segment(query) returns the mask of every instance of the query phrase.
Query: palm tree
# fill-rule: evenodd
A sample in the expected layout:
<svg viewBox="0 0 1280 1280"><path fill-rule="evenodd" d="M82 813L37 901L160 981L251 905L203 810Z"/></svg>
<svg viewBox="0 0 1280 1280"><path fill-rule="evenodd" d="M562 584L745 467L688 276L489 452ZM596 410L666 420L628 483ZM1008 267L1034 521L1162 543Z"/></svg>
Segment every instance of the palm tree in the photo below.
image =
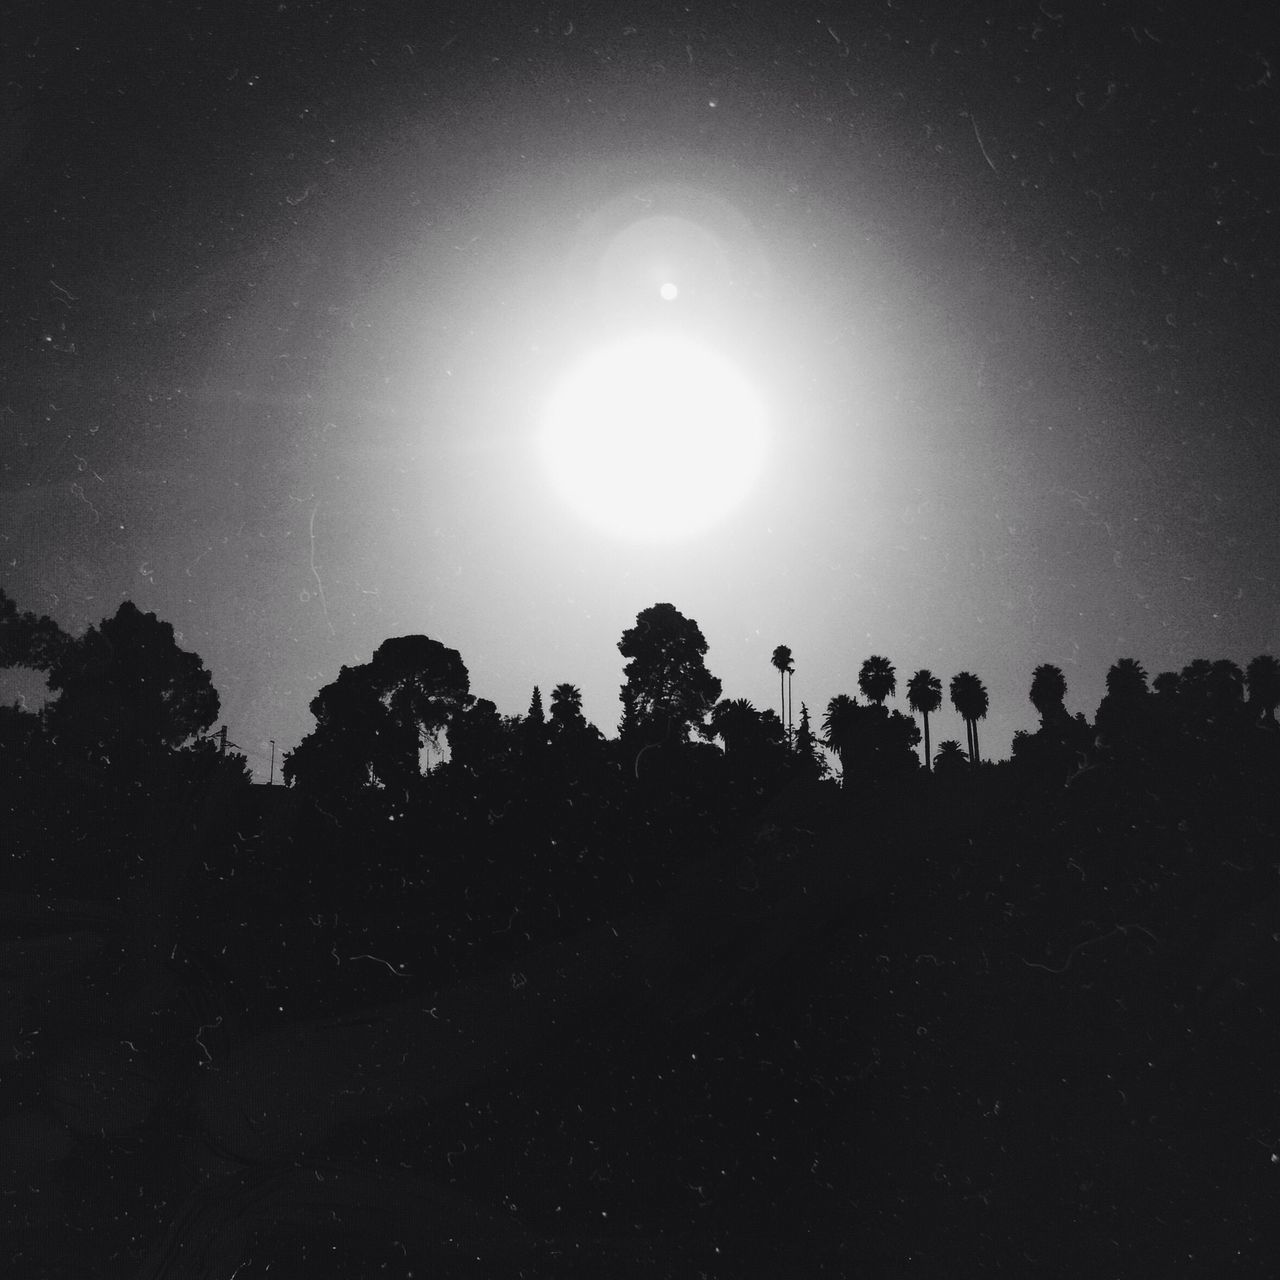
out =
<svg viewBox="0 0 1280 1280"><path fill-rule="evenodd" d="M1110 667L1106 676L1106 692L1120 701L1128 702L1141 698L1148 693L1147 673L1138 660L1131 658L1121 658ZM1213 667L1202 659L1192 664L1204 663L1204 676L1208 676Z"/></svg>
<svg viewBox="0 0 1280 1280"><path fill-rule="evenodd" d="M1276 710L1280 703L1280 664L1274 656L1263 654L1251 659L1246 668L1246 676L1250 704L1254 706L1260 717L1274 723Z"/></svg>
<svg viewBox="0 0 1280 1280"><path fill-rule="evenodd" d="M845 759L850 750L857 730L858 714L858 705L853 695L837 694L829 701L823 723L824 743L840 757L843 772Z"/></svg>
<svg viewBox="0 0 1280 1280"><path fill-rule="evenodd" d="M950 685L950 696L953 706L965 721L968 737L970 761L975 764L980 763L977 721L986 716L989 704L987 692L979 678L969 672L961 672L952 678Z"/></svg>
<svg viewBox="0 0 1280 1280"><path fill-rule="evenodd" d="M869 701L877 705L882 705L885 699L896 693L896 674L893 665L887 658L874 655L865 660L861 667L858 679L859 688Z"/></svg>
<svg viewBox="0 0 1280 1280"><path fill-rule="evenodd" d="M969 761L958 741L954 740L946 740L941 743L937 754L933 761L933 767L935 772L943 776L955 773Z"/></svg>
<svg viewBox="0 0 1280 1280"><path fill-rule="evenodd" d="M760 714L748 699L724 699L716 705L710 716L710 728L712 735L723 738L726 754L738 752L755 736L759 736Z"/></svg>
<svg viewBox="0 0 1280 1280"><path fill-rule="evenodd" d="M773 651L771 662L780 675L780 693L782 705L782 718L787 727L787 736L788 746L791 742L791 721L787 709L786 686L786 678L793 673L794 669L791 650L786 645L780 645Z"/></svg>
<svg viewBox="0 0 1280 1280"><path fill-rule="evenodd" d="M1208 684L1214 715L1228 719L1241 708L1244 702L1245 675L1238 665L1229 659L1219 659L1212 663Z"/></svg>
<svg viewBox="0 0 1280 1280"><path fill-rule="evenodd" d="M942 688L940 679L927 669L920 669L910 679L907 684L907 701L912 710L921 715L923 721L924 741L924 758L927 770L931 770L929 723L928 716L940 707L942 699Z"/></svg>
<svg viewBox="0 0 1280 1280"><path fill-rule="evenodd" d="M1065 714L1064 702L1066 690L1066 681L1061 669L1051 664L1043 664L1035 668L1029 694L1030 699L1044 723L1062 718Z"/></svg>
<svg viewBox="0 0 1280 1280"><path fill-rule="evenodd" d="M550 698L549 728L552 738L560 740L575 737L586 732L588 728L582 709L582 693L577 687L569 683L560 683L553 689Z"/></svg>

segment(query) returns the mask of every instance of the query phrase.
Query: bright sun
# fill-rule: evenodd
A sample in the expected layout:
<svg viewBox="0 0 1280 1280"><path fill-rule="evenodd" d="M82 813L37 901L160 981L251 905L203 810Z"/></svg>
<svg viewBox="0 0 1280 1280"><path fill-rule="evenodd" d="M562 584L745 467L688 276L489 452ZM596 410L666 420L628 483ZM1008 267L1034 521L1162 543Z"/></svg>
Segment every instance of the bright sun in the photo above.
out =
<svg viewBox="0 0 1280 1280"><path fill-rule="evenodd" d="M563 378L548 404L541 437L542 454L553 484L577 514L605 531L644 540L670 540L696 533L716 523L749 494L762 469L766 445L765 410L745 379L720 355L687 340L661 334L626 339L592 354Z"/></svg>

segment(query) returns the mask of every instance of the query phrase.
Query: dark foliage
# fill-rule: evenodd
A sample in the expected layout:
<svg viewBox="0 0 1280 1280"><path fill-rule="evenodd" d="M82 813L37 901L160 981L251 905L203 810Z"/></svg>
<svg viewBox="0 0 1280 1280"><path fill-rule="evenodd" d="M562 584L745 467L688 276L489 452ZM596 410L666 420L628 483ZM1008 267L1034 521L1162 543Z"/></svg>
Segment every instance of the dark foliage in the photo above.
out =
<svg viewBox="0 0 1280 1280"><path fill-rule="evenodd" d="M13 709L0 715L0 795L24 856L56 848L61 871L11 882L0 916L10 933L14 1114L0 1115L3 1189L40 1232L46 1190L80 1230L109 1240L128 1275L303 1263L321 1247L351 1275L404 1267L536 1275L620 1274L795 1275L983 1272L1000 1231L1042 1275L1171 1272L1215 1239L1226 1259L1261 1248L1276 1092L1264 1053L1278 1007L1272 961L1280 809L1272 663L1196 662L1149 687L1137 664L1118 664L1094 724L1066 712L1060 674L1041 666L1031 680L1041 724L996 765L942 742L932 777L918 765L915 720L842 694L829 703L823 731L843 763L843 787L824 781L806 705L790 751L780 716L719 695L690 622L671 662L638 646L629 704L653 736L607 741L583 716L580 689L564 682L517 718L470 694L461 657L419 636L384 647L316 696L317 728L292 757L293 788L244 787L243 765L206 738L174 744L178 724L140 734L132 787L69 729ZM82 1194L98 1161L128 1183L129 1195ZM919 714L937 709L941 683L924 671L907 696ZM986 711L985 690L957 678L952 690L974 724ZM447 734L449 759L422 773L422 746ZM91 724L104 697L87 675L76 692ZM684 734L655 732L657 716L687 715Z"/></svg>
<svg viewBox="0 0 1280 1280"><path fill-rule="evenodd" d="M635 626L625 630L617 648L628 661L623 669L626 679L621 695L624 712L619 734L626 741L682 743L692 727L701 725L721 694L721 681L709 673L704 662L708 646L697 623L687 618L670 604L658 603L638 613Z"/></svg>

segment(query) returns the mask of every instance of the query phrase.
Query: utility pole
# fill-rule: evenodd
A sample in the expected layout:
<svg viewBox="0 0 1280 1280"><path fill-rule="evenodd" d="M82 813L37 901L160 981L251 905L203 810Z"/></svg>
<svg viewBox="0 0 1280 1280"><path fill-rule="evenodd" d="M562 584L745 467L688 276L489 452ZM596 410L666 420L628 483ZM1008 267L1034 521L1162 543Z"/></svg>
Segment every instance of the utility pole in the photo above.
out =
<svg viewBox="0 0 1280 1280"><path fill-rule="evenodd" d="M275 739L270 740L271 754L271 761L270 766L269 781L268 786L273 785L274 773Z"/></svg>

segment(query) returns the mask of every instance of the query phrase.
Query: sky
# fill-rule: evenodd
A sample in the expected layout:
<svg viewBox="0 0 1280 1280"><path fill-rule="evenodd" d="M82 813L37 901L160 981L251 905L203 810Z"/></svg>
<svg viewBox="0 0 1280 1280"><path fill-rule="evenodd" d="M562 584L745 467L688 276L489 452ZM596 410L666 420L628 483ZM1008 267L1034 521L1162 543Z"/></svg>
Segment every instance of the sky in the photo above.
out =
<svg viewBox="0 0 1280 1280"><path fill-rule="evenodd" d="M129 4L51 0L21 6L6 30L0 138L0 587L77 634L128 599L167 620L212 671L226 725L259 777L310 729L309 699L388 636L424 633L461 652L475 693L520 714L535 685L578 684L588 718L612 735L619 717L620 635L648 605L667 600L700 624L726 695L776 705L775 645L793 649L795 714L850 691L868 654L888 655L899 674L976 672L990 691L983 754L1006 756L1013 732L1037 724L1026 693L1038 662L1063 667L1070 711L1095 712L1109 664L1132 655L1153 675L1193 659L1280 653L1277 405L1280 401L1280 64L1263 7L998 2L823 4ZM748 496L712 528L668 542L638 542L585 523L548 477L537 445L544 409L568 370L611 337L668 326L695 333L752 382L769 421L764 471ZM947 704L931 723L934 744L964 729ZM682 287L671 304L655 292L667 274Z"/></svg>

